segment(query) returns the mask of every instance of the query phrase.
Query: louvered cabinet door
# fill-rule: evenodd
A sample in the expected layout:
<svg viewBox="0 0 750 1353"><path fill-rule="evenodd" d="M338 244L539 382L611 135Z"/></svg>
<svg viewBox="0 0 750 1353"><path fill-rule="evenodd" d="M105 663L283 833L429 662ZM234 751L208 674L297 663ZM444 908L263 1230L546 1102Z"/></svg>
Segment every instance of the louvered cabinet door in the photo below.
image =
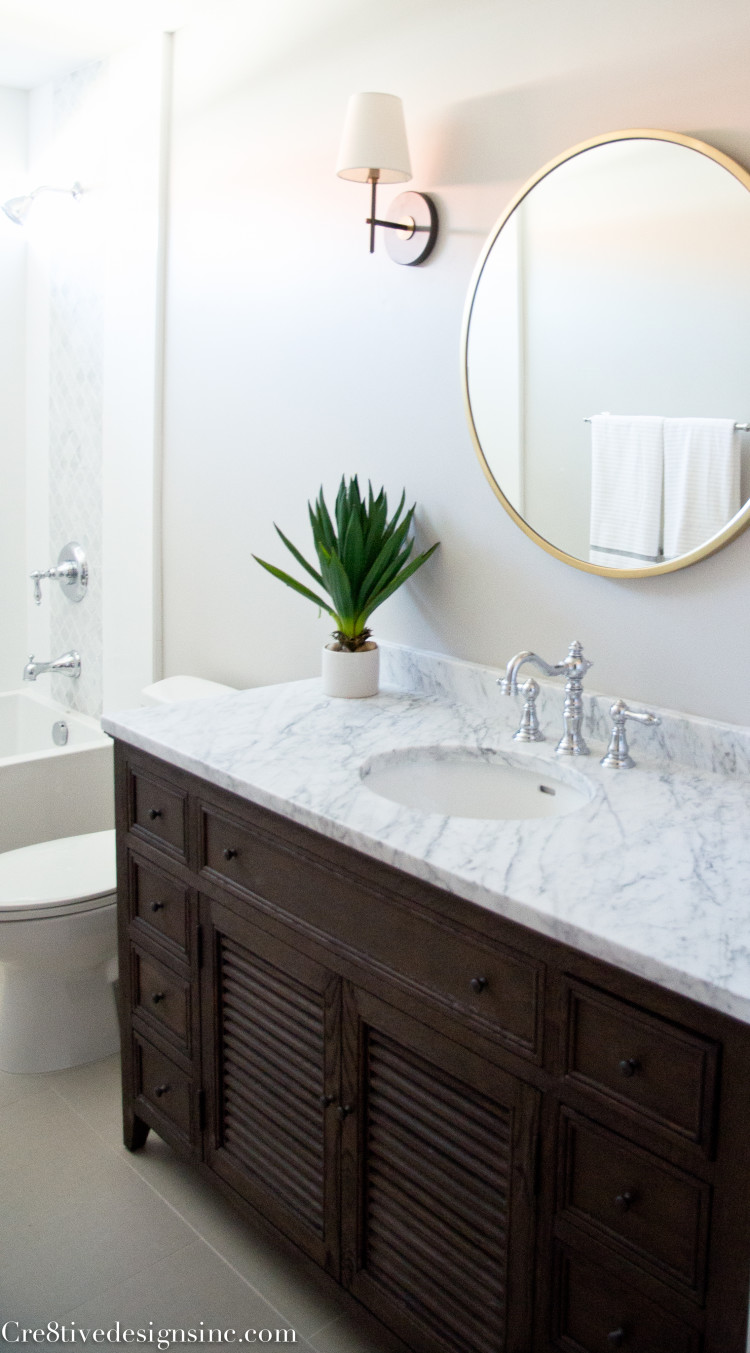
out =
<svg viewBox="0 0 750 1353"><path fill-rule="evenodd" d="M202 900L206 951L204 966L204 1062L210 1066L206 1083L208 1106L207 1160L212 1169L336 1277L339 1270L339 1121L329 1109L339 1098L340 980L320 965L214 901ZM206 1012L213 1006L213 1029Z"/></svg>
<svg viewBox="0 0 750 1353"><path fill-rule="evenodd" d="M533 1180L539 1097L535 1090L374 997L345 985L343 1030L345 1119L342 1148L342 1281L413 1348L428 1353L528 1353L531 1347L533 1248Z"/></svg>

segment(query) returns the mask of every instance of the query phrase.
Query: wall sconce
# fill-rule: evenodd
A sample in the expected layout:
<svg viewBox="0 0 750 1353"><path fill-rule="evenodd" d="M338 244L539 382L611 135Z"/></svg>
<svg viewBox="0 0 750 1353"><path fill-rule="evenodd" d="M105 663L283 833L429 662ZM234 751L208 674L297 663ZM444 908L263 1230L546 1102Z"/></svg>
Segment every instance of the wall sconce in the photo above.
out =
<svg viewBox="0 0 750 1353"><path fill-rule="evenodd" d="M15 197L2 204L2 210L10 220L16 224L24 225L36 198L41 193L49 192L71 194L75 201L81 196L84 190L80 182L75 182L71 188L60 188L43 185L35 189L28 195Z"/></svg>
<svg viewBox="0 0 750 1353"><path fill-rule="evenodd" d="M412 176L401 98L383 93L361 93L351 96L348 105L336 173L342 178L371 185L371 208L367 223L370 227L370 253L374 252L375 226L387 228L386 247L394 261L407 265L420 264L429 256L437 239L438 219L434 202L427 195L409 191L396 198L390 209L396 220L378 219L376 215L376 190L378 183L394 183L408 181Z"/></svg>

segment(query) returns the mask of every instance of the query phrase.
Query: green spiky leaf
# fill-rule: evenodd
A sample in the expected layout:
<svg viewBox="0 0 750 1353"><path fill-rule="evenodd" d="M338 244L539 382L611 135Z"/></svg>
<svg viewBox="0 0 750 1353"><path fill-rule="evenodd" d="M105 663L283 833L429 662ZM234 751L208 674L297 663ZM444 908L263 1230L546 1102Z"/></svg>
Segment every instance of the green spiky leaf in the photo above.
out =
<svg viewBox="0 0 750 1353"><path fill-rule="evenodd" d="M405 491L401 497L395 512L389 520L387 498L384 488L375 495L369 482L367 496L363 500L356 475L348 481L343 476L337 492L332 518L328 510L322 487L314 504L308 502L308 512L319 571L310 563L276 525L279 537L298 563L328 595L331 603L277 567L253 556L268 572L333 616L341 639L354 645L362 642L368 617L430 558L437 547L437 543L412 560L413 540L409 534L414 516L415 504L405 512Z"/></svg>

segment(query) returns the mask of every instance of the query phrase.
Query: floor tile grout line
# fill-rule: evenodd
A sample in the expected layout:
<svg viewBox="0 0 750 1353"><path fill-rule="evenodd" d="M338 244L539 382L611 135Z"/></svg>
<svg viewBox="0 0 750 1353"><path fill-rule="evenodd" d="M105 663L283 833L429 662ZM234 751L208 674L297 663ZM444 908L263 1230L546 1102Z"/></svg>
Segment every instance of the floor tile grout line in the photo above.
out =
<svg viewBox="0 0 750 1353"><path fill-rule="evenodd" d="M60 1324L73 1317L83 1308L93 1300L97 1300L106 1297L108 1293L115 1293L129 1281L136 1279L153 1267L153 1263L136 1271L120 1282L102 1289L89 1295L86 1299L64 1313L59 1318ZM191 1238L164 1254L163 1259L172 1258L196 1242Z"/></svg>
<svg viewBox="0 0 750 1353"><path fill-rule="evenodd" d="M256 1295L278 1316L284 1320L289 1320L288 1316L272 1304L260 1289L254 1286L208 1238L182 1214L178 1208L158 1190L154 1184L142 1175L135 1164L127 1157L123 1157L117 1149L113 1147L104 1135L78 1111L59 1089L54 1090L66 1105L86 1126L98 1139L110 1154L124 1165L162 1201L198 1239ZM311 1333L304 1337L308 1342L342 1319L342 1315L336 1315L325 1321Z"/></svg>
<svg viewBox="0 0 750 1353"><path fill-rule="evenodd" d="M314 1340L332 1326L343 1320L343 1314L334 1317L325 1322L312 1333L307 1336L307 1341L312 1344Z"/></svg>
<svg viewBox="0 0 750 1353"><path fill-rule="evenodd" d="M139 1172L134 1163L122 1156L92 1124L87 1121L84 1117L57 1089L55 1092L68 1107L98 1139L109 1153L127 1168L188 1227L199 1240L257 1296L262 1300L274 1314L284 1321L288 1321L288 1317L268 1300L260 1289L256 1288L216 1247L213 1243L209 1240L147 1179ZM324 1324L316 1333L325 1328Z"/></svg>

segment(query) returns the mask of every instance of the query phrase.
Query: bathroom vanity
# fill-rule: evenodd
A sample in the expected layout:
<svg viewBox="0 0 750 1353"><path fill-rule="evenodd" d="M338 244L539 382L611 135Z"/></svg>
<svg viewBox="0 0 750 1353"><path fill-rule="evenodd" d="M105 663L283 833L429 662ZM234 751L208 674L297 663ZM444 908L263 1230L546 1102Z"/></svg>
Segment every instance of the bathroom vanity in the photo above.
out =
<svg viewBox="0 0 750 1353"><path fill-rule="evenodd" d="M450 820L400 807L371 793L358 770L379 747L475 742L507 750L512 701L461 705L423 690L387 690L372 701L326 701L313 681L203 703L133 712L104 721L115 738L125 1141L137 1150L151 1128L213 1178L247 1215L270 1222L367 1309L406 1347L424 1353L607 1353L745 1353L750 1263L750 984L728 953L733 914L718 922L723 876L749 880L740 813L748 807L747 781L688 768L606 772L594 754L583 770L591 798L576 812L532 822ZM588 715L596 739L598 705Z"/></svg>

